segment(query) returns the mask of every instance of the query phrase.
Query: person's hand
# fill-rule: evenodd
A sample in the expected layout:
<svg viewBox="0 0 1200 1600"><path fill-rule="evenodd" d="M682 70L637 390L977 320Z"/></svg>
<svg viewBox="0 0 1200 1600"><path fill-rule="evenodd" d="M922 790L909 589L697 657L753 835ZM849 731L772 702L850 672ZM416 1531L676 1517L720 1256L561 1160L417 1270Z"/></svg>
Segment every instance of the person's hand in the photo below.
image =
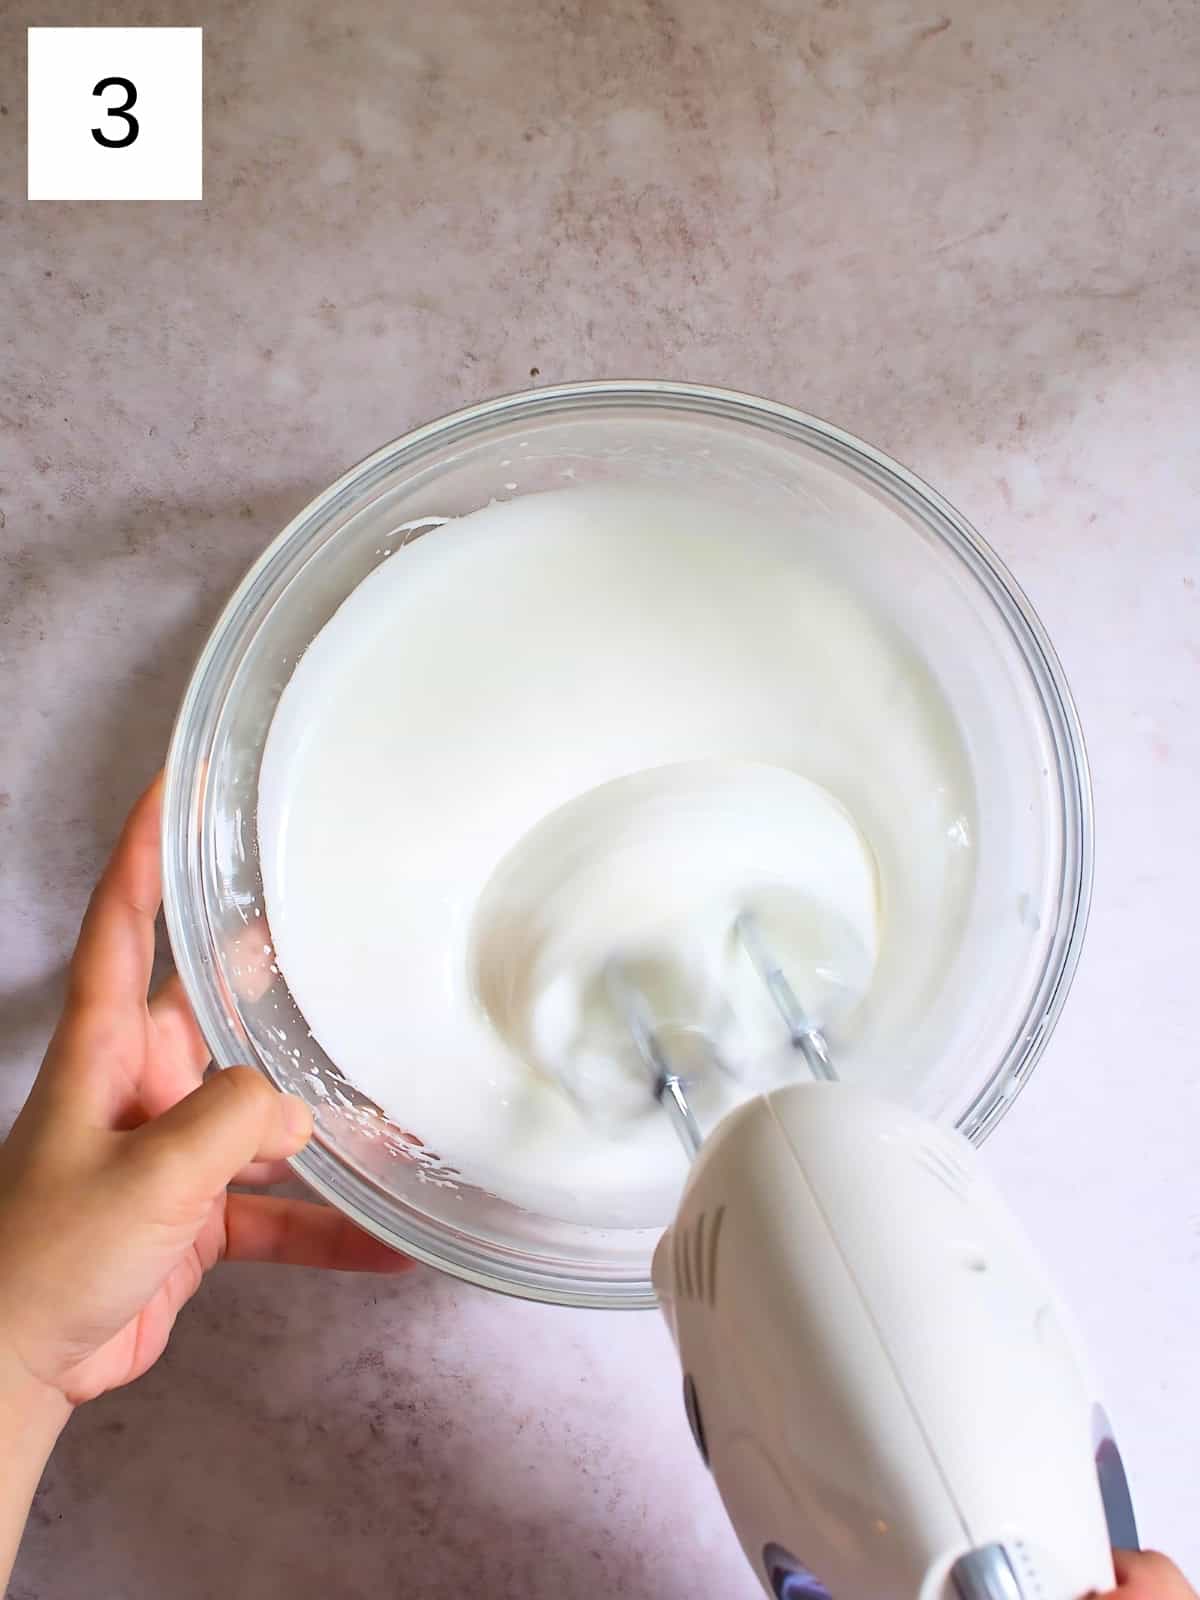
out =
<svg viewBox="0 0 1200 1600"><path fill-rule="evenodd" d="M279 1094L258 1072L243 1066L203 1078L209 1055L176 978L147 1001L160 892L160 792L158 782L138 801L88 909L72 964L66 1006L33 1090L0 1154L0 1385L18 1383L66 1409L143 1375L162 1353L178 1312L219 1260L268 1261L347 1269L394 1271L409 1264L331 1210L311 1202L226 1192L229 1182L270 1179L312 1134L311 1114L301 1100Z"/></svg>
<svg viewBox="0 0 1200 1600"><path fill-rule="evenodd" d="M1118 1589L1103 1600L1197 1600L1196 1593L1178 1568L1166 1556L1153 1552L1132 1553L1119 1550L1113 1553Z"/></svg>

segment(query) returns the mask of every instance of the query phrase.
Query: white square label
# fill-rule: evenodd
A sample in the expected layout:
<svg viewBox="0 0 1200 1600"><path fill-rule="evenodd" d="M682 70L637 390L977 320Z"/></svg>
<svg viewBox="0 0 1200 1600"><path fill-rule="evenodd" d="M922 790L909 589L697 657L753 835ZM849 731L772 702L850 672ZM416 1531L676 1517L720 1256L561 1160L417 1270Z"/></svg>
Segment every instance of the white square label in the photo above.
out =
<svg viewBox="0 0 1200 1600"><path fill-rule="evenodd" d="M202 196L202 28L73 28L30 27L28 31L28 197L32 200L200 200Z"/></svg>

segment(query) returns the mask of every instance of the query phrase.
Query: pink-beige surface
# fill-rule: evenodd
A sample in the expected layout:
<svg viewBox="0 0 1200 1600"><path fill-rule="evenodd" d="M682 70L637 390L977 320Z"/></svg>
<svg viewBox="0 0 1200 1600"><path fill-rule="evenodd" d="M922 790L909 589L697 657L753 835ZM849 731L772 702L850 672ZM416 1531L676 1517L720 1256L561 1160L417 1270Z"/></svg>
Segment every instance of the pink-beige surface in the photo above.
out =
<svg viewBox="0 0 1200 1600"><path fill-rule="evenodd" d="M159 762L191 661L224 597L252 557L312 494L375 445L455 406L527 385L590 377L658 376L745 387L828 417L895 454L955 500L1011 564L1051 629L1078 697L1095 768L1099 868L1092 927L1071 1002L1031 1086L989 1146L988 1159L1074 1302L1123 1437L1147 1535L1200 1573L1194 1489L1200 1452L1200 1087L1194 1003L1200 960L1200 256L1196 242L1200 16L1191 0L991 0L513 0L447 0L103 5L45 2L0 18L0 672L0 1092L11 1116L40 1058L83 900L126 807ZM580 1600L598 1595L749 1600L756 1590L686 1433L667 1336L654 1316L604 1317L501 1302L422 1272L391 1283L230 1268L207 1284L154 1373L75 1418L46 1476L10 1600L368 1600L380 1595ZM24 198L24 24L204 24L207 161L203 204L28 204Z"/></svg>

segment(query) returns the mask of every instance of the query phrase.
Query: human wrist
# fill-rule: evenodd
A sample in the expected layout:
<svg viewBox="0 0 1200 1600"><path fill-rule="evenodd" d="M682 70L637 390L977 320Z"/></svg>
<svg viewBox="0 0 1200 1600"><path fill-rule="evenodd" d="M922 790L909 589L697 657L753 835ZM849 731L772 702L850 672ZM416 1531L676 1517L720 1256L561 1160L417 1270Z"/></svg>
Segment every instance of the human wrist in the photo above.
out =
<svg viewBox="0 0 1200 1600"><path fill-rule="evenodd" d="M5 1591L34 1496L56 1442L73 1407L60 1390L38 1378L22 1360L13 1346L0 1336L0 1453L4 1461L4 1472L0 1479L0 1591Z"/></svg>
<svg viewBox="0 0 1200 1600"><path fill-rule="evenodd" d="M27 1460L43 1466L73 1410L71 1403L60 1390L37 1377L11 1348L0 1341L0 1447L11 1461L14 1450Z"/></svg>

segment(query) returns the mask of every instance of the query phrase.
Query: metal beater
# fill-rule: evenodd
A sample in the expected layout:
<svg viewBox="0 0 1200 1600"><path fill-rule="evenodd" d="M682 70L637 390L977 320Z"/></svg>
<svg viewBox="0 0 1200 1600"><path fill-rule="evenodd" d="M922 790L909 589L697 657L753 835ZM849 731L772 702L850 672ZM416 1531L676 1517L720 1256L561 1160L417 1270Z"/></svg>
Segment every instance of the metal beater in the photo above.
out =
<svg viewBox="0 0 1200 1600"><path fill-rule="evenodd" d="M673 1061L671 1051L655 1022L653 1010L644 992L632 981L622 960L614 957L606 967L605 978L610 1000L628 1029L640 1059L649 1076L656 1101L664 1108L689 1159L697 1155L704 1138L688 1096L693 1079ZM815 1079L827 1082L837 1081L824 1035L806 1013L784 971L772 951L753 912L744 910L735 920L734 931L788 1031L792 1047L802 1055ZM708 1040L705 1047L715 1069L724 1070L719 1050Z"/></svg>

